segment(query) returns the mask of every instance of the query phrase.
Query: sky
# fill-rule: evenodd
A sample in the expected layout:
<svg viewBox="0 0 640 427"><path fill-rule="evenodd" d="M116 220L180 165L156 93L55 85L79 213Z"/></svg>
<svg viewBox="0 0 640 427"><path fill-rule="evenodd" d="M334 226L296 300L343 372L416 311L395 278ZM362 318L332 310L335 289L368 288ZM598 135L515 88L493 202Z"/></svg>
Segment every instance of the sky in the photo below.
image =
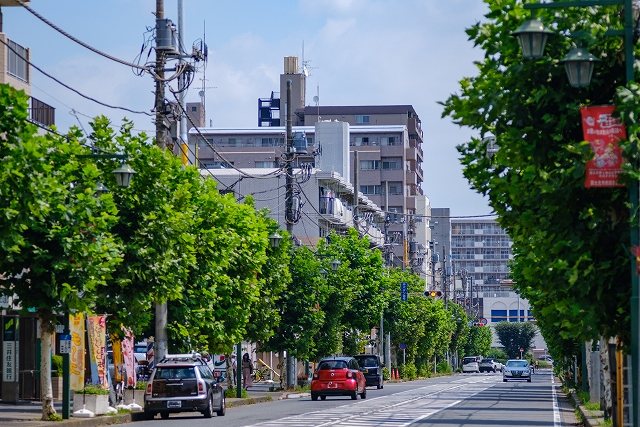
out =
<svg viewBox="0 0 640 427"><path fill-rule="evenodd" d="M462 173L455 146L468 140L473 134L471 130L454 125L450 118L441 118L442 106L437 104L459 90L459 79L477 74L473 61L481 59L482 53L469 42L464 30L483 18L486 8L482 0L218 0L183 0L184 43L188 50L197 40L206 40L209 61L201 67L186 95L186 102L197 102L204 86L207 123L217 127L255 127L257 123L257 99L269 97L272 91L278 91L284 56L304 56L310 72L307 82L307 103L311 105L318 94L320 105L413 105L421 120L424 137L423 189L433 207L450 207L452 217L492 214L487 200L470 188ZM2 7L4 31L10 39L30 49L31 63L85 95L110 105L149 112L154 104L154 82L148 74L138 76L131 67L106 58L72 41L21 7ZM155 24L156 0L31 0L30 7L64 31L97 50L130 63L135 61ZM103 113L118 127L124 117L133 120L135 129L154 135L154 125L148 116L105 107L76 94L32 68L32 96L56 108L56 124L63 131L73 124L88 130L91 118ZM178 23L178 0L164 0L165 17ZM155 60L148 44L141 62Z"/></svg>

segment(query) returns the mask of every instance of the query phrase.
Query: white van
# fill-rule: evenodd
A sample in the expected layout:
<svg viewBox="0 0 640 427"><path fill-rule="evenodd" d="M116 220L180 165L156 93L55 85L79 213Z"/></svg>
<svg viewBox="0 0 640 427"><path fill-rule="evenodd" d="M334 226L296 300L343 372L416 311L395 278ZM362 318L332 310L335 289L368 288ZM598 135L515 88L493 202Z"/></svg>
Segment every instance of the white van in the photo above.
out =
<svg viewBox="0 0 640 427"><path fill-rule="evenodd" d="M462 365L462 371L463 373L472 372L480 373L479 363L482 358L482 356L468 356L463 358Z"/></svg>

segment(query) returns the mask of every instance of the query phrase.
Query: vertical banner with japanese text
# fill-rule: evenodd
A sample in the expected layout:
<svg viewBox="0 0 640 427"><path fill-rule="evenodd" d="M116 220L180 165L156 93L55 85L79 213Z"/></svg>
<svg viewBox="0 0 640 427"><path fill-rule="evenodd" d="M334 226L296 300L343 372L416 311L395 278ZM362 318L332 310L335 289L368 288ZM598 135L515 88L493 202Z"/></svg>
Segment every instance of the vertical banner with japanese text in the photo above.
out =
<svg viewBox="0 0 640 427"><path fill-rule="evenodd" d="M84 386L85 362L85 327L84 314L81 313L69 315L69 327L71 338L70 365L70 386L71 390L82 390Z"/></svg>
<svg viewBox="0 0 640 427"><path fill-rule="evenodd" d="M87 317L88 330L89 348L90 364L93 384L101 385L105 388L108 388L106 373L106 315L95 315Z"/></svg>
<svg viewBox="0 0 640 427"><path fill-rule="evenodd" d="M585 188L594 188L623 187L624 185L618 182L618 176L621 171L623 161L619 141L626 139L626 129L619 119L612 116L616 106L610 105L590 106L581 108L583 134L585 141L590 143L594 156L586 165Z"/></svg>
<svg viewBox="0 0 640 427"><path fill-rule="evenodd" d="M19 355L18 327L19 319L17 316L4 316L2 329L3 335L2 358L3 362L2 373L2 383L9 383L18 382L18 378L19 366L18 367Z"/></svg>
<svg viewBox="0 0 640 427"><path fill-rule="evenodd" d="M136 377L135 366L134 357L135 359L134 350L134 337L132 332L130 329L123 327L125 335L121 343L122 347L122 352L124 360L124 364L126 375L126 385L129 386L135 387L136 383Z"/></svg>

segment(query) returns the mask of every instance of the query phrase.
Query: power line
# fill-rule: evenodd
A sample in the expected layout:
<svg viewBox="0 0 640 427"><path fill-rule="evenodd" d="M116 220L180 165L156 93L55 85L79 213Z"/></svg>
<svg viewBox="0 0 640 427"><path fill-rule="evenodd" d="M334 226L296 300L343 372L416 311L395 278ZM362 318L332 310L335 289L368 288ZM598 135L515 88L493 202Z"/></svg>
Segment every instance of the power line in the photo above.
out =
<svg viewBox="0 0 640 427"><path fill-rule="evenodd" d="M21 6L43 22L69 39L103 57L119 63L125 65L151 73L151 67L143 67L139 65L125 61L103 52L91 46L66 32L56 25L38 13L20 0L12 0Z"/></svg>
<svg viewBox="0 0 640 427"><path fill-rule="evenodd" d="M136 114L145 114L143 115L151 116L150 112L139 111L133 110L126 107L123 107L111 105L98 100L82 93L76 89L64 83L46 72L31 62L15 50L10 45L0 38L0 42L28 64L35 69L56 82L61 85L82 97L86 99L94 102L98 104L109 108L122 110Z"/></svg>

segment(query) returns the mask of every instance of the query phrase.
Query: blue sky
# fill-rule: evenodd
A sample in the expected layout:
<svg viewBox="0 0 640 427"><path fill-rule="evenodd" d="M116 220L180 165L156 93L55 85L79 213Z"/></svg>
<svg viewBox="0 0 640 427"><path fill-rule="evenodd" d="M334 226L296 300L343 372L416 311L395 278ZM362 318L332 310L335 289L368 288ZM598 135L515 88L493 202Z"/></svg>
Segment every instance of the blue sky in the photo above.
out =
<svg viewBox="0 0 640 427"><path fill-rule="evenodd" d="M470 189L462 174L455 145L467 140L471 133L440 117L443 109L437 103L458 90L458 80L476 73L473 62L483 55L468 41L464 30L483 17L486 8L481 0L244 0L230 1L184 0L185 45L189 47L206 33L209 56L205 74L207 121L218 127L257 126L257 97L268 97L272 91L278 91L284 56L302 55L302 47L312 70L307 82L307 104L319 93L320 105L363 105L412 104L420 117L424 133L424 190L434 207L450 207L453 216L480 215L492 213L486 200ZM74 88L105 103L146 111L152 109L154 84L150 75L136 76L129 67L104 58L76 44L19 7L4 7L4 31L9 38L30 49L33 63ZM132 63L141 48L145 31L154 25L155 0L58 0L31 0L31 7L59 27L97 49ZM80 97L32 69L32 95L56 108L56 120L61 130L80 123L86 128L90 117L104 113L117 125L124 116L134 120L135 128L153 133L153 125L148 117L109 109ZM198 101L203 75L199 73L187 95L187 101ZM177 0L165 0L165 17L178 21Z"/></svg>

